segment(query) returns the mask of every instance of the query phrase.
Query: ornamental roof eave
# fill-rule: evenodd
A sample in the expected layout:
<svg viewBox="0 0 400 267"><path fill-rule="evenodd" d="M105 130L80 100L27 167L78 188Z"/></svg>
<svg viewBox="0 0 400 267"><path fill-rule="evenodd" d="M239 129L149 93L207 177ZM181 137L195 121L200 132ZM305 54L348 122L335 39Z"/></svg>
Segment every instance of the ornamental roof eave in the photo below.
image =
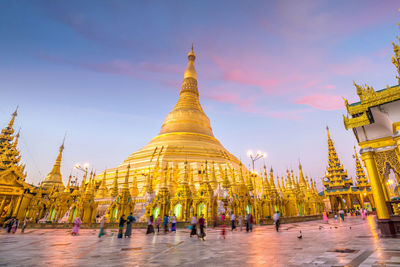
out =
<svg viewBox="0 0 400 267"><path fill-rule="evenodd" d="M351 119L347 116L343 115L344 123L346 130L350 129L363 126L372 123L368 110L373 107L377 106L398 100L400 100L400 85L389 87L376 91L371 87L367 86L369 85L361 86L355 85L357 89L357 93L360 97L360 101L350 104L345 98L345 104L347 113L351 115Z"/></svg>

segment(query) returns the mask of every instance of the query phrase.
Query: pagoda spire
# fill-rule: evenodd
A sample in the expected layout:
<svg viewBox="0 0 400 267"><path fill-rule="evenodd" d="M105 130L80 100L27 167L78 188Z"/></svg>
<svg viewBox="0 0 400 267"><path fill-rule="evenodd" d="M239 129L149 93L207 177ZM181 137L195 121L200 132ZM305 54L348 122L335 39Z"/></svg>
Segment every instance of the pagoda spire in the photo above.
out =
<svg viewBox="0 0 400 267"><path fill-rule="evenodd" d="M9 128L13 128L13 123L14 125L15 118L18 114L18 106L17 106L15 111L12 113L12 117L10 121L9 122L8 126Z"/></svg>
<svg viewBox="0 0 400 267"><path fill-rule="evenodd" d="M326 169L326 179L323 180L323 184L327 189L334 188L332 189L344 188L348 188L352 185L352 181L347 176L347 171L345 171L339 159L335 149L334 144L331 138L328 126L327 125L328 146L328 165Z"/></svg>
<svg viewBox="0 0 400 267"><path fill-rule="evenodd" d="M397 73L396 77L398 81L398 84L400 84L400 47L399 45L392 42L393 49L394 55L393 57L392 55L392 62L396 68ZM397 38L400 43L400 37L397 37ZM398 24L399 28L400 31L400 24Z"/></svg>
<svg viewBox="0 0 400 267"><path fill-rule="evenodd" d="M266 166L264 163L264 179L263 183L265 187L269 190L270 188L270 184L268 180L267 169L266 170ZM271 169L272 171L272 166Z"/></svg>
<svg viewBox="0 0 400 267"><path fill-rule="evenodd" d="M216 189L218 184L216 176L215 165L215 164L216 163L212 162L212 168L211 173L212 171L211 178L211 184L210 182L212 189L216 190L214 189Z"/></svg>
<svg viewBox="0 0 400 267"><path fill-rule="evenodd" d="M354 153L356 168L356 177L357 185L362 187L366 187L370 186L368 179L365 174L363 167L359 159L358 154L356 150L356 148L354 145Z"/></svg>
<svg viewBox="0 0 400 267"><path fill-rule="evenodd" d="M129 193L129 176L130 168L130 164L128 164L126 173L123 186L122 190L124 191L128 191Z"/></svg>
<svg viewBox="0 0 400 267"><path fill-rule="evenodd" d="M98 189L97 190L96 194L96 198L104 198L109 196L108 191L108 189L106 185L106 178L107 174L106 170L104 170L103 177L100 185Z"/></svg>
<svg viewBox="0 0 400 267"><path fill-rule="evenodd" d="M226 166L224 172L223 187L227 189L230 188L230 182L228 176L227 168Z"/></svg>
<svg viewBox="0 0 400 267"><path fill-rule="evenodd" d="M192 78L197 80L197 74L195 68L194 61L195 63L196 56L193 49L193 43L190 51L188 54L188 64L184 74L184 79L188 78Z"/></svg>
<svg viewBox="0 0 400 267"><path fill-rule="evenodd" d="M116 197L118 194L118 169L116 169L114 177L113 186L111 190L111 195L112 197Z"/></svg>
<svg viewBox="0 0 400 267"><path fill-rule="evenodd" d="M139 195L139 191L137 183L137 180L136 173L133 177L132 185L130 189L130 193L132 197L135 197ZM129 167L131 166L129 165L128 165ZM128 171L129 173L129 168Z"/></svg>
<svg viewBox="0 0 400 267"><path fill-rule="evenodd" d="M45 189L47 189L54 185L57 188L65 189L62 180L61 168L62 154L64 149L65 137L64 137L63 141L60 147L59 148L59 152L56 159L52 169L48 175L46 177L43 183Z"/></svg>
<svg viewBox="0 0 400 267"><path fill-rule="evenodd" d="M282 192L282 188L280 184L279 177L279 175L277 175L277 190L278 192Z"/></svg>
<svg viewBox="0 0 400 267"><path fill-rule="evenodd" d="M275 184L274 182L273 169L271 165L270 174L270 180L269 182L271 189L275 189Z"/></svg>
<svg viewBox="0 0 400 267"><path fill-rule="evenodd" d="M201 134L214 137L209 119L202 109L199 99L199 94L197 84L197 76L194 63L196 56L192 48L188 55L188 65L184 75L184 78L179 95L179 99L173 109L165 118L159 134L163 134L180 132Z"/></svg>

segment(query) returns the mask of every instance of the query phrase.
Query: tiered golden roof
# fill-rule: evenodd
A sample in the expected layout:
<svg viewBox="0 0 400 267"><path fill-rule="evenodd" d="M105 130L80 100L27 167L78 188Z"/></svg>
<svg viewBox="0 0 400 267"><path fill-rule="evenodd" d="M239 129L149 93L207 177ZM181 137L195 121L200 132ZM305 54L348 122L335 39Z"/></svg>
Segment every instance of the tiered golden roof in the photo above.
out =
<svg viewBox="0 0 400 267"><path fill-rule="evenodd" d="M356 147L354 147L354 151L355 153L354 158L355 156L356 172L356 176L357 186L360 188L365 188L370 187L370 184L367 177L366 177L365 173L358 156L356 149Z"/></svg>
<svg viewBox="0 0 400 267"><path fill-rule="evenodd" d="M0 134L0 173L8 171L12 171L15 172L19 179L24 180L26 176L24 172L25 168L25 165L21 164L20 161L21 158L20 153L17 147L19 136L19 131L15 136L13 135L15 131L13 127L18 108L17 108L12 115L12 117L7 126L3 128Z"/></svg>
<svg viewBox="0 0 400 267"><path fill-rule="evenodd" d="M325 177L323 180L323 185L328 189L333 189L348 188L352 185L352 181L347 175L347 171L345 171L342 164L341 164L329 132L329 128L327 126L328 144L328 162L327 171Z"/></svg>

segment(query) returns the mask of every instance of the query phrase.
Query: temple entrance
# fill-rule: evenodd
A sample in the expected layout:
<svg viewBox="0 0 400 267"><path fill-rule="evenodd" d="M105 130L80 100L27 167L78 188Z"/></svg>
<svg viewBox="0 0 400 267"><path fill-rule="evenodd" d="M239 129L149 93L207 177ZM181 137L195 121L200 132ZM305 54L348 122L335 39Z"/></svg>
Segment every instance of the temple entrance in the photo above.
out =
<svg viewBox="0 0 400 267"><path fill-rule="evenodd" d="M200 203L198 206L198 217L200 217L200 216L205 214L205 207L204 203Z"/></svg>
<svg viewBox="0 0 400 267"><path fill-rule="evenodd" d="M51 213L50 220L51 221L53 221L56 213L56 211L54 207Z"/></svg>
<svg viewBox="0 0 400 267"><path fill-rule="evenodd" d="M153 210L153 216L155 220L159 215L160 210L158 206L156 206Z"/></svg>
<svg viewBox="0 0 400 267"><path fill-rule="evenodd" d="M386 166L384 176L384 183L389 200L396 196L398 194L397 189L398 191L398 182L397 178L399 177L389 163L386 163Z"/></svg>
<svg viewBox="0 0 400 267"><path fill-rule="evenodd" d="M182 206L179 202L174 208L174 213L177 218L177 219L181 219L182 215Z"/></svg>
<svg viewBox="0 0 400 267"><path fill-rule="evenodd" d="M248 204L247 206L246 204L246 212L247 214L251 214L252 212L252 206Z"/></svg>
<svg viewBox="0 0 400 267"><path fill-rule="evenodd" d="M77 208L74 208L72 218L71 222L72 220L72 223L75 219L77 214Z"/></svg>
<svg viewBox="0 0 400 267"><path fill-rule="evenodd" d="M113 210L112 217L112 221L116 221L118 213L118 209L115 207Z"/></svg>

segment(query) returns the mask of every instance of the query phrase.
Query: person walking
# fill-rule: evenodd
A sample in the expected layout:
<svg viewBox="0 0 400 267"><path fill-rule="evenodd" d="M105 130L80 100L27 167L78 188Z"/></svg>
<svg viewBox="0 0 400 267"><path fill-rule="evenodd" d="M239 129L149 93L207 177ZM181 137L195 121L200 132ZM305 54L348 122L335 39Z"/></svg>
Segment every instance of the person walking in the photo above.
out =
<svg viewBox="0 0 400 267"><path fill-rule="evenodd" d="M169 218L171 222L171 232L175 232L176 234L176 227L177 219L175 215L176 214L172 214L174 215Z"/></svg>
<svg viewBox="0 0 400 267"><path fill-rule="evenodd" d="M194 236L192 235L197 235L197 228L196 230L197 219L195 215L193 215L191 221L191 228L190 237Z"/></svg>
<svg viewBox="0 0 400 267"><path fill-rule="evenodd" d="M159 215L156 220L157 233L159 233L160 229L161 219Z"/></svg>
<svg viewBox="0 0 400 267"><path fill-rule="evenodd" d="M203 240L204 241L206 240L204 239L206 235L205 232L205 220L202 214L201 216L198 222L199 222L200 232L199 238Z"/></svg>
<svg viewBox="0 0 400 267"><path fill-rule="evenodd" d="M240 231L242 231L243 223L243 217L241 214L238 219L238 224L240 228Z"/></svg>
<svg viewBox="0 0 400 267"><path fill-rule="evenodd" d="M124 237L123 236L123 231L124 225L126 221L124 217L124 216L123 214L120 218L119 224L118 235L117 237L120 238Z"/></svg>
<svg viewBox="0 0 400 267"><path fill-rule="evenodd" d="M105 236L105 216L103 216L100 220L100 231L98 237L101 238L104 234Z"/></svg>
<svg viewBox="0 0 400 267"><path fill-rule="evenodd" d="M226 231L225 227L226 229L225 220L225 215L224 212L221 216L221 223L222 221L221 228L221 238L225 239L226 237Z"/></svg>
<svg viewBox="0 0 400 267"><path fill-rule="evenodd" d="M252 232L253 228L254 219L252 215L253 214L249 214L249 231Z"/></svg>
<svg viewBox="0 0 400 267"><path fill-rule="evenodd" d="M344 210L341 209L339 212L340 217L344 223Z"/></svg>
<svg viewBox="0 0 400 267"><path fill-rule="evenodd" d="M232 212L230 217L231 223L231 231L232 231L236 228L235 224L235 220L236 218L234 213Z"/></svg>
<svg viewBox="0 0 400 267"><path fill-rule="evenodd" d="M362 220L365 220L366 218L366 213L365 209L361 209L361 214Z"/></svg>
<svg viewBox="0 0 400 267"><path fill-rule="evenodd" d="M251 214L247 213L246 218L246 232L249 232L250 226L249 228L250 215Z"/></svg>
<svg viewBox="0 0 400 267"><path fill-rule="evenodd" d="M273 218L275 225L276 231L279 232L280 222L280 215L278 210L274 215Z"/></svg>
<svg viewBox="0 0 400 267"><path fill-rule="evenodd" d="M21 233L24 233L24 231L27 225L28 221L28 220L29 219L25 218L22 225L21 229Z"/></svg>
<svg viewBox="0 0 400 267"><path fill-rule="evenodd" d="M130 214L127 218L127 224L125 232L125 239L126 237L130 238L132 233L132 229L133 223L137 220L134 217L132 212L130 212Z"/></svg>
<svg viewBox="0 0 400 267"><path fill-rule="evenodd" d="M73 226L71 234L75 236L76 235L78 235L82 222L80 218L81 217L76 217L73 223Z"/></svg>
<svg viewBox="0 0 400 267"><path fill-rule="evenodd" d="M163 222L164 230L164 232L166 235L169 231L168 225L169 221L169 218L167 214L165 214Z"/></svg>
<svg viewBox="0 0 400 267"><path fill-rule="evenodd" d="M329 219L327 211L324 211L323 214L323 220L326 221L324 222L328 224Z"/></svg>
<svg viewBox="0 0 400 267"><path fill-rule="evenodd" d="M16 231L19 225L19 220L17 219L15 219L13 223L11 231L13 235L14 234L15 234Z"/></svg>
<svg viewBox="0 0 400 267"><path fill-rule="evenodd" d="M151 215L148 220L148 225L146 233L146 235L152 233L154 234L154 229L153 225L154 221L153 215Z"/></svg>
<svg viewBox="0 0 400 267"><path fill-rule="evenodd" d="M14 220L14 218L10 218L7 222L6 224L7 232L10 233L13 225L14 223L15 218Z"/></svg>

